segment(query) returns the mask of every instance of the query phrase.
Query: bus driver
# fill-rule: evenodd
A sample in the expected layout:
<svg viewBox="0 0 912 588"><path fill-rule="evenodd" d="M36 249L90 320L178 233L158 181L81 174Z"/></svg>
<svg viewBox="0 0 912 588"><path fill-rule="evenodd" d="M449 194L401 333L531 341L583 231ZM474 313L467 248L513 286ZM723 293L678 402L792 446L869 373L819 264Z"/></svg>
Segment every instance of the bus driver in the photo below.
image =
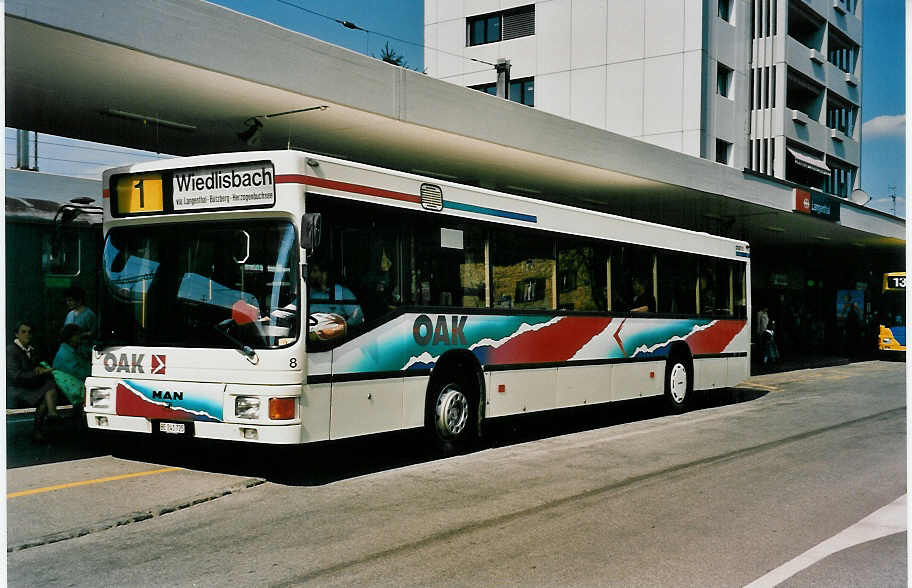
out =
<svg viewBox="0 0 912 588"><path fill-rule="evenodd" d="M319 262L314 261L309 264L308 273L309 297L309 335L311 339L324 340L335 338L344 334L352 327L360 325L364 322L364 316L361 308L354 293L346 287L337 283L333 285L332 297L330 294L330 283L327 271L323 268Z"/></svg>

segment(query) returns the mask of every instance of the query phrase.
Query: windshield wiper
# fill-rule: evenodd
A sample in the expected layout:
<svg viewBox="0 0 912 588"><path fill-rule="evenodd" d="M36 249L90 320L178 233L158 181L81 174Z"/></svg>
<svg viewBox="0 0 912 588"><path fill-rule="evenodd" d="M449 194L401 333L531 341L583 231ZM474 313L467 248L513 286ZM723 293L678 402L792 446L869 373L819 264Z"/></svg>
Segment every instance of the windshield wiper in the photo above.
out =
<svg viewBox="0 0 912 588"><path fill-rule="evenodd" d="M239 340L229 333L227 328L234 320L229 318L213 326L213 329L234 344L237 350L247 357L248 361L252 363L258 363L258 358L256 352L250 347ZM256 358L256 362L252 361Z"/></svg>

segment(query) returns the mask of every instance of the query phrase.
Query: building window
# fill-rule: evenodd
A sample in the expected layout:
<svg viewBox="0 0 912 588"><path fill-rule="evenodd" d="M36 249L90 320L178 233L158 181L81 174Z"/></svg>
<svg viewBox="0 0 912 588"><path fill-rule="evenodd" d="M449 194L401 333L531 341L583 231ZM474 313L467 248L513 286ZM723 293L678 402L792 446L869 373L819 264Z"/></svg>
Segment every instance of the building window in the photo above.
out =
<svg viewBox="0 0 912 588"><path fill-rule="evenodd" d="M731 22L731 0L718 0L718 14L719 18L727 22Z"/></svg>
<svg viewBox="0 0 912 588"><path fill-rule="evenodd" d="M468 46L472 46L496 42L501 40L501 34L502 14L495 14L467 19Z"/></svg>
<svg viewBox="0 0 912 588"><path fill-rule="evenodd" d="M534 77L511 80L509 97L511 101L517 102L534 108ZM497 83L492 83L470 86L470 88L488 93L492 95L497 95Z"/></svg>
<svg viewBox="0 0 912 588"><path fill-rule="evenodd" d="M717 93L722 96L726 97L730 97L731 93L732 77L732 70L719 62L717 65Z"/></svg>
<svg viewBox="0 0 912 588"><path fill-rule="evenodd" d="M852 135L857 112L857 108L834 98L830 97L827 104L827 127L838 130L848 136Z"/></svg>
<svg viewBox="0 0 912 588"><path fill-rule="evenodd" d="M716 155L715 162L726 165L730 165L731 150L732 144L726 141L720 139L716 139Z"/></svg>
<svg viewBox="0 0 912 588"><path fill-rule="evenodd" d="M826 179L824 183L824 190L834 195L847 198L854 187L855 168L854 167L838 163L832 158L827 158L827 164L830 169L830 174Z"/></svg>
<svg viewBox="0 0 912 588"><path fill-rule="evenodd" d="M506 11L470 17L466 18L467 30L467 46L473 46L497 42L527 36L533 35L535 31L534 12L534 4Z"/></svg>
<svg viewBox="0 0 912 588"><path fill-rule="evenodd" d="M858 46L834 30L831 29L828 42L828 61L842 71L852 74L854 73L858 52Z"/></svg>

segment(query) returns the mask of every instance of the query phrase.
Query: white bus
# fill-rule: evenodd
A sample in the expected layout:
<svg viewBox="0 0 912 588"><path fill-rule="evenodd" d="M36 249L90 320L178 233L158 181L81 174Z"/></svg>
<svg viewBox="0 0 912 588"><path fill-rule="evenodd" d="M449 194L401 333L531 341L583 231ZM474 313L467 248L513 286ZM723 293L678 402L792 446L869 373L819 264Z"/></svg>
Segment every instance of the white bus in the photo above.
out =
<svg viewBox="0 0 912 588"><path fill-rule="evenodd" d="M277 444L299 444L423 426L443 449L459 447L480 435L485 419L664 394L673 410L685 410L694 391L733 386L749 374L749 245L743 242L296 151L271 151L186 157L117 168L104 173L104 241L100 340L95 344L92 375L87 381L85 413L89 428Z"/></svg>

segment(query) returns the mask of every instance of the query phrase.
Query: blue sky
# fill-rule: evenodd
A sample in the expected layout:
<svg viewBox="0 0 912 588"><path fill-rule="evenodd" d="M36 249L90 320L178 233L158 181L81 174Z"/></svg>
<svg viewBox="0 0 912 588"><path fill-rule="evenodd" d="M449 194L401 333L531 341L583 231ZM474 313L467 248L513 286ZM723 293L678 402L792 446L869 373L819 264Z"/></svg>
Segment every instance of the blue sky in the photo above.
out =
<svg viewBox="0 0 912 588"><path fill-rule="evenodd" d="M889 186L895 186L897 215L905 216L905 110L905 24L904 3L900 0L865 0L863 20L862 109L862 141L861 186L872 199L870 206L890 212L892 206Z"/></svg>
<svg viewBox="0 0 912 588"><path fill-rule="evenodd" d="M871 207L892 213L891 186L895 186L897 215L905 217L905 67L904 58L905 24L904 3L900 0L864 0L862 135L861 187L872 197ZM408 67L423 70L423 0L337 0L333 2L316 2L309 0L219 0L217 4L362 53L378 56L386 42L405 58ZM155 156L143 152L42 135L39 139L39 164L42 171L86 177L99 178L102 169L128 162L146 160ZM15 131L6 128L6 165L15 166ZM368 31L345 28L333 19L351 22Z"/></svg>

